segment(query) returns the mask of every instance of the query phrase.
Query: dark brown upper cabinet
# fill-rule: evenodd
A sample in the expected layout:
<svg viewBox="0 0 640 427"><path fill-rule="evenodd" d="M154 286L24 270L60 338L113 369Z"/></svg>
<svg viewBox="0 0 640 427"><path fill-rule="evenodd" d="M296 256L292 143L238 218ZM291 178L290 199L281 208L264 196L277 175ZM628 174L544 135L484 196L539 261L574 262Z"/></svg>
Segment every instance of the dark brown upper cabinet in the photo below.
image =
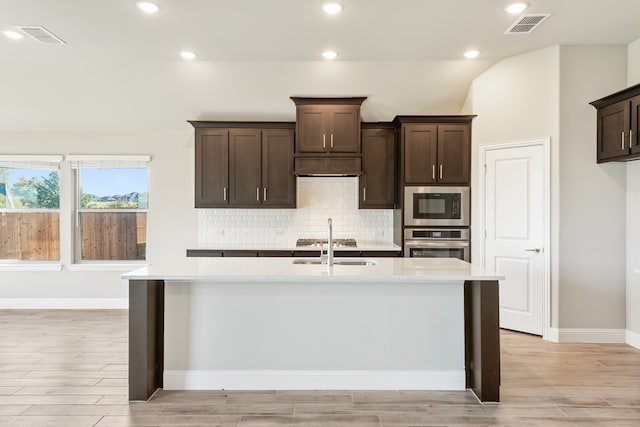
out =
<svg viewBox="0 0 640 427"><path fill-rule="evenodd" d="M294 133L293 129L266 129L262 131L262 184L263 188L262 205L266 207L290 207L295 208L296 204L296 194L295 177L293 173L293 157Z"/></svg>
<svg viewBox="0 0 640 427"><path fill-rule="evenodd" d="M470 184L470 171L471 165L470 161L471 149L470 124L439 124L438 129L437 152L437 161L438 167L436 173L436 178L439 183L448 184Z"/></svg>
<svg viewBox="0 0 640 427"><path fill-rule="evenodd" d="M195 135L195 207L223 207L228 205L229 201L228 191L229 185L228 159L229 155L229 129L216 129L196 128Z"/></svg>
<svg viewBox="0 0 640 427"><path fill-rule="evenodd" d="M640 141L638 135L640 120L640 84L639 84L590 103L597 109L597 163L613 161L626 161L640 157Z"/></svg>
<svg viewBox="0 0 640 427"><path fill-rule="evenodd" d="M262 207L295 208L295 177L293 173L294 124L275 122L208 122L190 121L196 127L195 146L195 206L199 208L224 207Z"/></svg>
<svg viewBox="0 0 640 427"><path fill-rule="evenodd" d="M262 178L261 168L262 164L262 149L261 130L257 129L229 129L229 204L233 206L255 206L261 204Z"/></svg>
<svg viewBox="0 0 640 427"><path fill-rule="evenodd" d="M366 124L362 123L362 174L359 179L359 209L393 209L395 202L394 192L395 182L395 130L393 124Z"/></svg>
<svg viewBox="0 0 640 427"><path fill-rule="evenodd" d="M471 151L471 120L476 116L397 116L394 122L399 127L402 177L403 185L435 185L442 184L469 185L471 165L470 161Z"/></svg>
<svg viewBox="0 0 640 427"><path fill-rule="evenodd" d="M309 154L313 155L324 154L360 154L360 106L366 97L336 98L314 98L290 97L296 105L296 145L295 150L296 154Z"/></svg>

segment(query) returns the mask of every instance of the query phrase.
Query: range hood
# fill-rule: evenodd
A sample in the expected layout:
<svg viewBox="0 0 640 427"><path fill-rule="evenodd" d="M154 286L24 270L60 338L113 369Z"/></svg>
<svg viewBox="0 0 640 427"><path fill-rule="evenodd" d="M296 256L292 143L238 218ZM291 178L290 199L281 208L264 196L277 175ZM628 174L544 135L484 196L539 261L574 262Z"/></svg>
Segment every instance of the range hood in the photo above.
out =
<svg viewBox="0 0 640 427"><path fill-rule="evenodd" d="M328 177L345 176L358 176L362 175L362 171L361 156L355 157L306 157L297 157L294 159L295 165L294 170L294 174L298 176Z"/></svg>

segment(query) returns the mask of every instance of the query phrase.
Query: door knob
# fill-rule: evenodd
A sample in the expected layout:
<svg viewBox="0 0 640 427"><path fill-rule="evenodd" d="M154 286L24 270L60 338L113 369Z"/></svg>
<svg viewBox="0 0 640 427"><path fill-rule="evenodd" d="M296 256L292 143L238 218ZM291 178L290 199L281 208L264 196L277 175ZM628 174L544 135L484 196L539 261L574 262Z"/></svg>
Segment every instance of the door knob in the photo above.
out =
<svg viewBox="0 0 640 427"><path fill-rule="evenodd" d="M531 248L529 249L525 249L525 251L535 252L536 253L540 253L541 251L541 249L539 248Z"/></svg>

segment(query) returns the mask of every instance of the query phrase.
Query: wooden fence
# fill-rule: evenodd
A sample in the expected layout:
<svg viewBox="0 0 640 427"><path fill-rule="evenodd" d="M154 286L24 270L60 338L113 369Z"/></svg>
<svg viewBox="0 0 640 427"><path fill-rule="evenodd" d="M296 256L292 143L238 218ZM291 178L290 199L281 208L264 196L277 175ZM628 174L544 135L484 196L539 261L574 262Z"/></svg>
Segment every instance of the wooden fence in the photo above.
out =
<svg viewBox="0 0 640 427"><path fill-rule="evenodd" d="M144 260L146 256L146 212L83 212L79 214L81 236L81 260ZM35 261L50 260L60 260L59 214L55 212L1 212L0 217L0 259L11 259Z"/></svg>
<svg viewBox="0 0 640 427"><path fill-rule="evenodd" d="M0 217L0 259L39 261L46 260L60 260L60 253L59 214L55 212L1 212Z"/></svg>
<svg viewBox="0 0 640 427"><path fill-rule="evenodd" d="M80 212L81 260L144 260L146 256L146 212L141 212Z"/></svg>

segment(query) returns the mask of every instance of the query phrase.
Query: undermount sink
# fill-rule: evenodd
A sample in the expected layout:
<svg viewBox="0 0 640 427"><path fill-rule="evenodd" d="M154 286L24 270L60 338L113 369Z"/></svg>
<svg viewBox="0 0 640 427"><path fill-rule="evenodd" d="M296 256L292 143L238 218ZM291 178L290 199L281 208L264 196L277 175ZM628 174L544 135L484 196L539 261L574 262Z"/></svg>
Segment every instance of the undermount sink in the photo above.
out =
<svg viewBox="0 0 640 427"><path fill-rule="evenodd" d="M376 260L368 259L334 259L334 265L345 265L368 266L372 266L377 264ZM313 265L317 265L326 264L326 260L314 259L295 259L291 262L294 264Z"/></svg>

